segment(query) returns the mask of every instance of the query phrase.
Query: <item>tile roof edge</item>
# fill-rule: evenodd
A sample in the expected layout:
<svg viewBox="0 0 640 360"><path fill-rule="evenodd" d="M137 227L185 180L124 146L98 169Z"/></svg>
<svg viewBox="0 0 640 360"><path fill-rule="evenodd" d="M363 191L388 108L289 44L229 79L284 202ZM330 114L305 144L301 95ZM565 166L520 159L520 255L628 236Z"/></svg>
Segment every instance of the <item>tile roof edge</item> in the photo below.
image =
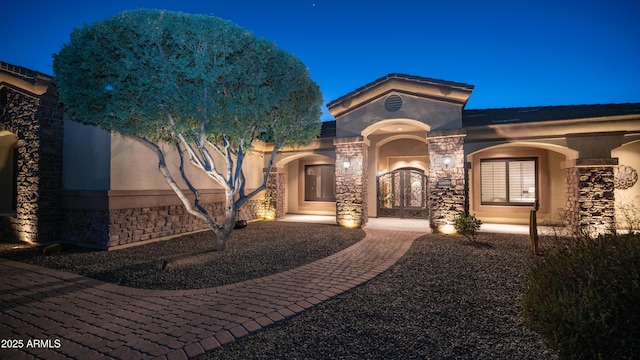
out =
<svg viewBox="0 0 640 360"><path fill-rule="evenodd" d="M464 83L444 80L424 77L398 73L390 73L362 86L338 98L327 103L327 107L329 108L346 99L366 91L380 84L394 79L441 85L459 88L471 91L475 86Z"/></svg>
<svg viewBox="0 0 640 360"><path fill-rule="evenodd" d="M0 60L0 71L22 78L22 79L34 81L38 79L49 81L53 81L53 76L34 70L22 66L14 65Z"/></svg>
<svg viewBox="0 0 640 360"><path fill-rule="evenodd" d="M626 102L622 103L607 103L585 104L559 105L546 105L534 106L512 107L484 108L468 109L463 109L463 112L479 111L506 110L510 110L545 109L554 108L587 107L601 106L632 105L636 105L640 106L640 102Z"/></svg>

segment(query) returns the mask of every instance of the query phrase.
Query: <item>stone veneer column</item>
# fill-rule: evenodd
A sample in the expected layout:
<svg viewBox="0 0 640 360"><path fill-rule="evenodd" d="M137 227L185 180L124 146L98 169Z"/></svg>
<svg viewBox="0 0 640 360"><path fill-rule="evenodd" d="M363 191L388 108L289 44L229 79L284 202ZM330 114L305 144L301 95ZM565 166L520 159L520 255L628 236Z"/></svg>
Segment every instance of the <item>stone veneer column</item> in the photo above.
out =
<svg viewBox="0 0 640 360"><path fill-rule="evenodd" d="M428 204L430 212L430 225L433 230L447 232L453 231L453 224L457 215L465 211L465 173L464 168L465 164L464 153L464 134L459 131L443 131L430 133L428 139L429 153Z"/></svg>
<svg viewBox="0 0 640 360"><path fill-rule="evenodd" d="M285 212L285 194L286 174L277 171L280 169L273 167L268 177L263 204L262 203L261 216L262 218L271 219L275 219L284 216ZM262 170L266 173L266 168Z"/></svg>
<svg viewBox="0 0 640 360"><path fill-rule="evenodd" d="M593 237L602 234L609 234L615 232L615 215L614 168L617 164L617 159L578 159L569 166L565 168L567 201L565 210L566 224L574 234L583 234Z"/></svg>
<svg viewBox="0 0 640 360"><path fill-rule="evenodd" d="M367 185L368 144L363 137L355 137L351 138L340 138L334 140L336 155L335 171L336 213L336 221L338 225L353 228L358 228L366 224L368 219L367 210ZM348 161L349 167L344 167L345 161Z"/></svg>
<svg viewBox="0 0 640 360"><path fill-rule="evenodd" d="M62 186L62 163L63 109L55 98L47 95L35 96L5 88L0 93L2 106L0 110L0 130L6 130L16 135L18 142L18 172L15 176L17 180L17 203L16 216L4 217L0 218L0 236L22 241L47 242L57 241L61 213L58 207L58 199Z"/></svg>

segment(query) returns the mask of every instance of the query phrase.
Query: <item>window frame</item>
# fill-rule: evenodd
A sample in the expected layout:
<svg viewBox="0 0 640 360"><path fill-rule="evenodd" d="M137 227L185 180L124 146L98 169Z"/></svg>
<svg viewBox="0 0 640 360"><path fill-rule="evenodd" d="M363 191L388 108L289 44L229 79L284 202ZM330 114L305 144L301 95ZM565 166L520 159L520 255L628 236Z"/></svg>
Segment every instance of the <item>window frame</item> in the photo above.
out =
<svg viewBox="0 0 640 360"><path fill-rule="evenodd" d="M303 164L304 183L303 194L303 198L305 202L317 203L322 202L336 202L335 175L335 164ZM315 168L331 168L331 174L333 174L331 184L332 196L326 197L321 196L319 197L314 196L312 197L308 197L309 193L308 188L312 184L307 177L307 173L309 168ZM324 181L321 176L321 184ZM325 172L321 171L321 175Z"/></svg>
<svg viewBox="0 0 640 360"><path fill-rule="evenodd" d="M528 207L533 206L539 198L539 157L519 157L517 158L494 158L480 159L480 172L479 176L480 180L480 204L484 206L505 206ZM533 201L529 202L515 201L511 201L510 192L511 182L510 184L509 169L509 164L512 162L521 162L523 161L532 161L534 165L534 184L535 188ZM488 162L505 163L505 202L484 201L482 192L484 179L482 175L482 167L483 163L490 163Z"/></svg>

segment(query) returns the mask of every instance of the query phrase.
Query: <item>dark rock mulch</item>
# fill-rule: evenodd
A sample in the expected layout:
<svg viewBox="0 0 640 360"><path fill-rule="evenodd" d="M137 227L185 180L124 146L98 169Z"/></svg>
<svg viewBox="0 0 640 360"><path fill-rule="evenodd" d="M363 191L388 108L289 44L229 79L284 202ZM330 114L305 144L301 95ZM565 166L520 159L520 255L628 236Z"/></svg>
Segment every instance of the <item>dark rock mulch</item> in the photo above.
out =
<svg viewBox="0 0 640 360"><path fill-rule="evenodd" d="M521 320L521 295L530 261L528 237L519 235L499 235L481 234L480 243L473 245L460 236L427 235L417 240L407 254L389 270L365 284L317 306L294 318L202 356L198 359L478 359L558 359L557 355L546 347L539 335L526 327Z"/></svg>
<svg viewBox="0 0 640 360"><path fill-rule="evenodd" d="M60 251L47 256L43 255L43 248L15 249L9 244L0 247L0 257L6 258L83 275L104 281L130 287L152 289L194 289L220 286L265 276L294 268L328 256L346 248L362 239L365 232L331 225L273 222L250 222L246 228L232 231L226 251L215 252L215 235L210 231L193 234L155 243L111 251L96 251L63 244Z"/></svg>

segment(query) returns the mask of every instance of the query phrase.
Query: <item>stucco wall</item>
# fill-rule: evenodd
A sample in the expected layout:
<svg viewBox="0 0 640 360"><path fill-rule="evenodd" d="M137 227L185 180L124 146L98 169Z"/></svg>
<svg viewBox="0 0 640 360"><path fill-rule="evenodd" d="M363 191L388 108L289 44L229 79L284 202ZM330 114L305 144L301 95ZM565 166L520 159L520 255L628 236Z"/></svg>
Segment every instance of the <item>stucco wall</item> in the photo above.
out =
<svg viewBox="0 0 640 360"><path fill-rule="evenodd" d="M110 143L111 138L110 133L95 126L86 125L71 120L65 115L64 124L63 163L63 189L68 190L106 190L110 189L110 156L111 152Z"/></svg>
<svg viewBox="0 0 640 360"><path fill-rule="evenodd" d="M382 172L386 172L405 167L411 167L418 168L426 172L428 160L428 146L423 142L412 139L399 139L385 144L379 147L378 154L378 163L377 167L378 173Z"/></svg>
<svg viewBox="0 0 640 360"><path fill-rule="evenodd" d="M547 151L547 160L548 182L546 185L549 197L545 200L549 203L548 213L538 212L537 219L539 223L550 222L556 224L560 224L561 223L566 204L566 177L564 169L562 169L562 164L566 159L565 155L552 151Z"/></svg>
<svg viewBox="0 0 640 360"><path fill-rule="evenodd" d="M356 136L360 136L363 130L379 121L387 119L400 118L414 119L430 126L431 130L444 130L460 128L462 124L462 109L460 105L437 101L425 101L425 99L403 94L400 95L403 101L402 107L396 111L388 111L384 106L386 95L346 114L341 116L336 127L336 133L338 138Z"/></svg>
<svg viewBox="0 0 640 360"><path fill-rule="evenodd" d="M285 165L285 170L287 174L287 182L286 189L287 193L286 200L285 213L299 213L298 204L299 199L298 192L298 184L299 178L298 173L299 165L298 167L299 161L291 161Z"/></svg>
<svg viewBox="0 0 640 360"><path fill-rule="evenodd" d="M618 186L615 190L616 222L618 226L626 229L633 226L637 231L640 224L640 180L630 187L624 188L628 185ZM629 167L634 170L639 177L640 175L640 141L636 141L622 146L612 151L612 157L618 158L619 167ZM630 169L624 169L625 172Z"/></svg>
<svg viewBox="0 0 640 360"><path fill-rule="evenodd" d="M111 190L133 190L170 189L163 176L158 170L158 158L155 152L143 143L114 133L111 138ZM263 164L264 158L257 154L250 153L245 158L243 165L247 181L246 188L250 189L257 188L263 181ZM188 158L185 153L185 170L194 186L200 189L221 189L223 188L193 165L188 162ZM179 169L180 161L176 150L167 146L163 146L167 167L181 188L187 189L186 183L182 180ZM212 150L211 152L214 156L218 165L224 174L226 166L221 158Z"/></svg>
<svg viewBox="0 0 640 360"><path fill-rule="evenodd" d="M64 173L63 184L65 190L170 190L162 174L158 170L158 158L154 151L142 143L130 138L126 138L116 133L110 133L95 126L85 125L65 118L64 161ZM245 158L243 165L247 182L246 189L253 189L261 185L263 178L264 157L257 153L250 153ZM195 187L202 189L220 189L222 188L192 165L187 163L186 170ZM187 188L179 173L179 159L177 151L165 146L166 163L174 178L183 189Z"/></svg>

